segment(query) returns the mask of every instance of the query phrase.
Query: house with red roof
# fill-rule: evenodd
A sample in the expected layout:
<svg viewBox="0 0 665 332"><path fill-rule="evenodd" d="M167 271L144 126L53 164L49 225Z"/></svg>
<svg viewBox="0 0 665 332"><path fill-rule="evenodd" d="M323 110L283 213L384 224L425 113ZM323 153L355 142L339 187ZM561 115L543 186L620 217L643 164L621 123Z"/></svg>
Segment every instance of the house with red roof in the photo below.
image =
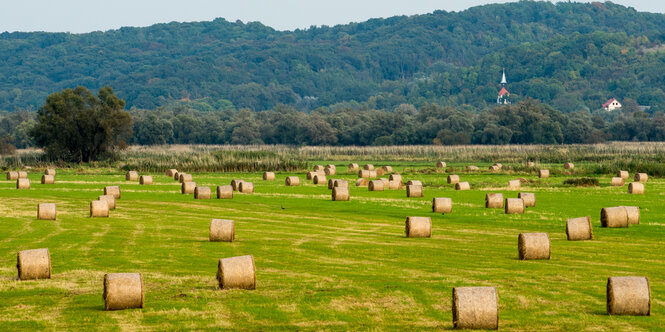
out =
<svg viewBox="0 0 665 332"><path fill-rule="evenodd" d="M621 103L614 98L611 98L601 106L607 111L612 111L618 108L620 108L622 107Z"/></svg>

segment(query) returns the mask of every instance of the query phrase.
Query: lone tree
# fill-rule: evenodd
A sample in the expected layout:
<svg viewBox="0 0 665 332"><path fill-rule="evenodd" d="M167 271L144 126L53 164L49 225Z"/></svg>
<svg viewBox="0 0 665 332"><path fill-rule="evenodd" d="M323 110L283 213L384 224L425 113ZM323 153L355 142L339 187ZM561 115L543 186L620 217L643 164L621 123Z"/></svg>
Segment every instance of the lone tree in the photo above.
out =
<svg viewBox="0 0 665 332"><path fill-rule="evenodd" d="M54 93L47 97L45 105L38 112L38 123L30 130L30 135L38 146L43 147L49 157L66 161L83 162L88 162L111 153L117 148L126 146L126 139L131 135L132 125L132 119L129 113L123 110L125 102L114 95L112 88L107 86L100 89L97 97L84 87L78 87L74 89L66 89L59 93Z"/></svg>

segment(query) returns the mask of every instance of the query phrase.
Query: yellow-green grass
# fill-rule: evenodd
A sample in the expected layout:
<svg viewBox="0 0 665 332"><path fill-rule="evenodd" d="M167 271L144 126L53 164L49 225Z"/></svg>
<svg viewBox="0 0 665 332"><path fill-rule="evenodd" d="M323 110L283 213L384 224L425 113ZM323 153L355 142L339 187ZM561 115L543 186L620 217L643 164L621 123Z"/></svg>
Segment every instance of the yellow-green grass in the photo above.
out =
<svg viewBox="0 0 665 332"><path fill-rule="evenodd" d="M333 202L326 185L314 186L302 173L278 173L275 181L261 181L261 173L194 173L194 182L207 186L226 185L237 178L255 182L255 194L235 194L233 200L194 200L193 195L180 195L180 185L161 173L153 173L155 184L143 186L125 181L123 172L106 169L58 170L55 185L39 185L40 174L30 173L31 190L16 190L14 181L0 181L0 325L3 329L90 330L138 329L246 329L403 330L452 328L451 297L453 286L497 286L499 297L501 330L656 330L665 328L665 266L662 262L665 244L665 180L649 179L645 195L629 195L625 187L611 187L609 176L599 177L601 187L582 188L563 186L564 174L541 180L531 173L460 173L462 181L469 181L473 190L457 192L446 181L447 172L433 170L433 163L370 161L377 165L391 165L408 180L421 180L425 185L424 198L406 198L405 190L368 191L366 187L354 187L356 173L346 173L347 161L337 162L338 178L349 180L351 201ZM652 317L607 316L604 303L607 276L646 276L651 279ZM103 311L103 274L115 272L143 272L146 286L145 308L111 312ZM219 290L215 277L218 259L245 254L255 255L257 290ZM537 194L537 205L522 215L505 215L501 209L484 209L484 197L486 192L503 192L505 197L517 197L518 190L506 191L507 181L521 176L533 181L520 190ZM51 251L53 274L52 280L16 281L16 253L20 250L45 247ZM517 237L520 232L547 232L551 238L552 259L548 261L518 261ZM641 206L642 223L625 229L602 229L599 222L600 208L621 205ZM121 185L122 196L109 218L88 218L89 202L101 195L104 185ZM566 242L565 219L588 215L593 219L594 241ZM236 243L208 242L208 226L212 217L236 220ZM404 238L405 216L430 216L433 223L433 238ZM57 202L57 221L36 220L37 203ZM432 197L452 197L452 213L444 215L431 213ZM288 175L299 175L303 186L286 188L283 181ZM484 170L489 163L474 163ZM554 171L562 165L545 165ZM448 164L458 170L464 164Z"/></svg>

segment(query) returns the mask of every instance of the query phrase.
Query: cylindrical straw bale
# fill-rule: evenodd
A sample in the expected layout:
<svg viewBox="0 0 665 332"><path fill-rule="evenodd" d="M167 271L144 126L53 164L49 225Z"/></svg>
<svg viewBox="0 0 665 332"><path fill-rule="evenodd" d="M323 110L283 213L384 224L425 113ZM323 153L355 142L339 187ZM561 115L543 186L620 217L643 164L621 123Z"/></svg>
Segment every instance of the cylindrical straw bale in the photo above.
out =
<svg viewBox="0 0 665 332"><path fill-rule="evenodd" d="M109 205L107 201L105 200L94 200L96 201L91 201L90 206L90 217L109 217Z"/></svg>
<svg viewBox="0 0 665 332"><path fill-rule="evenodd" d="M175 173L177 173L177 170L175 169L168 169L165 171L165 175L168 177L174 177Z"/></svg>
<svg viewBox="0 0 665 332"><path fill-rule="evenodd" d="M410 180L405 184L409 185L413 185L422 186L422 182L418 180Z"/></svg>
<svg viewBox="0 0 665 332"><path fill-rule="evenodd" d="M525 211L525 206L524 202L525 201L520 198L506 198L505 201L505 213L508 214L523 214Z"/></svg>
<svg viewBox="0 0 665 332"><path fill-rule="evenodd" d="M44 175L48 175L55 176L56 174L56 170L54 169L45 169L44 174Z"/></svg>
<svg viewBox="0 0 665 332"><path fill-rule="evenodd" d="M19 251L17 255L17 267L19 280L47 279L51 279L51 264L50 253L47 248L42 248L40 249L35 249Z"/></svg>
<svg viewBox="0 0 665 332"><path fill-rule="evenodd" d="M139 176L137 171L128 171L126 174L126 181L135 181L139 180Z"/></svg>
<svg viewBox="0 0 665 332"><path fill-rule="evenodd" d="M401 181L390 181L389 179L388 188L392 190L397 190L402 188L403 184Z"/></svg>
<svg viewBox="0 0 665 332"><path fill-rule="evenodd" d="M456 184L460 182L460 180L459 175L449 175L447 178L447 183L450 184Z"/></svg>
<svg viewBox="0 0 665 332"><path fill-rule="evenodd" d="M498 302L497 291L495 287L453 287L452 298L453 324L455 329L478 329L497 330L499 325Z"/></svg>
<svg viewBox="0 0 665 332"><path fill-rule="evenodd" d="M436 168L446 168L447 166L446 162L440 161L438 163L437 161Z"/></svg>
<svg viewBox="0 0 665 332"><path fill-rule="evenodd" d="M336 165L332 164L329 164L324 167L327 168L328 168L336 170Z"/></svg>
<svg viewBox="0 0 665 332"><path fill-rule="evenodd" d="M334 188L334 181L336 181L336 179L329 179L328 182L328 189L330 189Z"/></svg>
<svg viewBox="0 0 665 332"><path fill-rule="evenodd" d="M535 162L532 161L528 161L526 164L527 167L535 167Z"/></svg>
<svg viewBox="0 0 665 332"><path fill-rule="evenodd" d="M644 188L644 184L639 182L633 182L629 184L628 189L628 193L631 194L644 194L645 189Z"/></svg>
<svg viewBox="0 0 665 332"><path fill-rule="evenodd" d="M382 181L384 183L384 187L387 187L388 186L390 181L388 180L390 179L384 178L379 178L378 180Z"/></svg>
<svg viewBox="0 0 665 332"><path fill-rule="evenodd" d="M244 181L239 184L239 188L238 191L245 194L254 193L254 185L252 182L248 182Z"/></svg>
<svg viewBox="0 0 665 332"><path fill-rule="evenodd" d="M313 178L313 183L317 185L327 184L326 176L321 174L316 174Z"/></svg>
<svg viewBox="0 0 665 332"><path fill-rule="evenodd" d="M574 164L569 162L564 164L564 169L566 169L570 170L574 169Z"/></svg>
<svg viewBox="0 0 665 332"><path fill-rule="evenodd" d="M236 179L232 180L230 184L232 187L234 191L238 191L239 187L239 184L244 181L243 180Z"/></svg>
<svg viewBox="0 0 665 332"><path fill-rule="evenodd" d="M43 184L54 184L54 176L52 175L42 175L41 182Z"/></svg>
<svg viewBox="0 0 665 332"><path fill-rule="evenodd" d="M19 171L18 174L18 178L21 179L27 179L28 177L28 173L25 171Z"/></svg>
<svg viewBox="0 0 665 332"><path fill-rule="evenodd" d="M121 199L121 194L120 187L118 186L106 186L104 189L104 195L112 195L117 199Z"/></svg>
<svg viewBox="0 0 665 332"><path fill-rule="evenodd" d="M498 167L498 169L502 169L502 166L504 166L500 163L496 163L492 165Z"/></svg>
<svg viewBox="0 0 665 332"><path fill-rule="evenodd" d="M518 242L519 260L529 260L550 259L550 241L547 233L521 233L518 237Z"/></svg>
<svg viewBox="0 0 665 332"><path fill-rule="evenodd" d="M629 172L627 171L621 170L617 172L617 177L619 177L625 180L626 179L630 178Z"/></svg>
<svg viewBox="0 0 665 332"><path fill-rule="evenodd" d="M370 178L370 171L368 170L359 170L358 173L358 177L361 178Z"/></svg>
<svg viewBox="0 0 665 332"><path fill-rule="evenodd" d="M185 182L181 184L181 194L194 194L195 189L197 185L196 182Z"/></svg>
<svg viewBox="0 0 665 332"><path fill-rule="evenodd" d="M508 182L508 189L519 189L521 187L521 183L520 180L512 180Z"/></svg>
<svg viewBox="0 0 665 332"><path fill-rule="evenodd" d="M182 183L187 182L191 182L193 181L193 177L192 174L182 173L180 173L179 176L179 182Z"/></svg>
<svg viewBox="0 0 665 332"><path fill-rule="evenodd" d="M535 193L530 193L522 192L518 194L518 198L521 198L524 202L525 207L535 207L536 205L536 198Z"/></svg>
<svg viewBox="0 0 665 332"><path fill-rule="evenodd" d="M382 168L378 168L373 171L377 173L375 174L378 176L383 176L385 174L385 170Z"/></svg>
<svg viewBox="0 0 665 332"><path fill-rule="evenodd" d="M316 172L323 172L324 170L324 166L320 165L316 165L313 167L313 171Z"/></svg>
<svg viewBox="0 0 665 332"><path fill-rule="evenodd" d="M368 189L370 191L384 191L385 184L383 181L379 180L373 180L369 182Z"/></svg>
<svg viewBox="0 0 665 332"><path fill-rule="evenodd" d="M347 201L350 199L349 188L347 187L334 187L332 191L332 200L335 201Z"/></svg>
<svg viewBox="0 0 665 332"><path fill-rule="evenodd" d="M232 186L228 185L225 185L221 186L217 186L216 191L218 200L219 199L232 199L233 197L233 190Z"/></svg>
<svg viewBox="0 0 665 332"><path fill-rule="evenodd" d="M350 172L354 172L359 170L359 165L356 163L350 163L347 168L348 171Z"/></svg>
<svg viewBox="0 0 665 332"><path fill-rule="evenodd" d="M455 190L459 190L457 191L464 190L470 190L470 186L469 182L460 182L456 184L455 185Z"/></svg>
<svg viewBox="0 0 665 332"><path fill-rule="evenodd" d="M141 175L140 178L139 183L142 185L149 185L153 184L153 180L152 176L148 175Z"/></svg>
<svg viewBox="0 0 665 332"><path fill-rule="evenodd" d="M19 189L30 189L30 180L25 178L19 178L18 180L17 178L16 188Z"/></svg>
<svg viewBox="0 0 665 332"><path fill-rule="evenodd" d="M264 172L263 175L263 180L267 181L271 181L276 179L275 174L274 172Z"/></svg>
<svg viewBox="0 0 665 332"><path fill-rule="evenodd" d="M647 173L636 173L634 179L634 181L639 182L646 182L648 181L648 177Z"/></svg>
<svg viewBox="0 0 665 332"><path fill-rule="evenodd" d="M119 310L137 308L144 308L145 291L143 279L141 273L111 273L104 276L104 287L103 298L105 302L105 310Z"/></svg>
<svg viewBox="0 0 665 332"><path fill-rule="evenodd" d="M317 175L325 175L325 173L323 172L308 172L306 176L306 179L309 180L313 180L314 176Z"/></svg>
<svg viewBox="0 0 665 332"><path fill-rule="evenodd" d="M116 209L116 200L114 196L112 195L100 195L99 197L98 195L98 200L102 200L107 201L107 203L109 207L110 210L112 210Z"/></svg>
<svg viewBox="0 0 665 332"><path fill-rule="evenodd" d="M491 171L496 171L500 170L499 166L495 165L493 165L488 168Z"/></svg>
<svg viewBox="0 0 665 332"><path fill-rule="evenodd" d="M326 167L324 170L325 175L331 176L336 174L336 169L334 168L330 168Z"/></svg>
<svg viewBox="0 0 665 332"><path fill-rule="evenodd" d="M617 207L601 208L601 226L610 228L629 227L628 218L628 214L626 208L622 206Z"/></svg>
<svg viewBox="0 0 665 332"><path fill-rule="evenodd" d="M468 166L465 168L469 171L479 171L479 167L471 165L469 166Z"/></svg>
<svg viewBox="0 0 665 332"><path fill-rule="evenodd" d="M567 239L570 241L574 241L589 240L593 239L593 234L591 221L589 216L585 216L587 217L583 217L568 219L566 223L566 229Z"/></svg>
<svg viewBox="0 0 665 332"><path fill-rule="evenodd" d="M540 170L539 171L539 178L549 178L550 174L550 171L546 169L542 169Z"/></svg>
<svg viewBox="0 0 665 332"><path fill-rule="evenodd" d="M336 187L342 187L347 188L349 187L348 182L349 181L343 180L338 179L333 181L333 188Z"/></svg>
<svg viewBox="0 0 665 332"><path fill-rule="evenodd" d="M217 279L220 288L225 289L239 288L240 289L255 289L256 285L255 268L254 259L252 255L248 255L244 256L240 256L220 259L218 265Z"/></svg>
<svg viewBox="0 0 665 332"><path fill-rule="evenodd" d="M503 194L501 193L487 193L485 199L485 204L486 208L503 208L504 206L504 201Z"/></svg>
<svg viewBox="0 0 665 332"><path fill-rule="evenodd" d="M624 186L625 182L625 179L620 177L613 177L611 180L611 186Z"/></svg>
<svg viewBox="0 0 665 332"><path fill-rule="evenodd" d="M194 198L197 199L211 199L211 191L210 187L201 187L197 186L194 191Z"/></svg>
<svg viewBox="0 0 665 332"><path fill-rule="evenodd" d="M401 182L402 180L402 176L399 174L391 174L389 178L389 181L394 181Z"/></svg>
<svg viewBox="0 0 665 332"><path fill-rule="evenodd" d="M443 213L443 214L452 212L452 199L450 198L438 197L437 198L433 198L432 207L433 212L436 213Z"/></svg>
<svg viewBox="0 0 665 332"><path fill-rule="evenodd" d="M219 219L212 219L210 224L209 235L209 242L233 242L235 235L235 223L233 220Z"/></svg>
<svg viewBox="0 0 665 332"><path fill-rule="evenodd" d="M363 167L364 170L368 170L371 171L375 169L374 165L372 164L365 164Z"/></svg>
<svg viewBox="0 0 665 332"><path fill-rule="evenodd" d="M16 180L20 177L18 177L18 172L14 171L8 171L6 175L6 180Z"/></svg>
<svg viewBox="0 0 665 332"><path fill-rule="evenodd" d="M432 233L431 221L430 217L407 217L405 225L405 233L406 237L416 238L425 237L430 238Z"/></svg>
<svg viewBox="0 0 665 332"><path fill-rule="evenodd" d="M636 206L622 206L625 208L627 215L628 220L628 224L639 224L640 222L640 208Z"/></svg>
<svg viewBox="0 0 665 332"><path fill-rule="evenodd" d="M647 277L628 276L628 277L608 277L606 295L607 293L607 311L609 315L626 315L649 316L651 311L650 285Z"/></svg>
<svg viewBox="0 0 665 332"><path fill-rule="evenodd" d="M176 171L173 176L175 181L179 181L180 176L181 172Z"/></svg>
<svg viewBox="0 0 665 332"><path fill-rule="evenodd" d="M299 186L300 183L299 178L300 177L294 176L290 176L285 179L285 185L288 186Z"/></svg>
<svg viewBox="0 0 665 332"><path fill-rule="evenodd" d="M356 186L359 187L364 187L369 185L369 180L366 178L361 178L356 181Z"/></svg>
<svg viewBox="0 0 665 332"><path fill-rule="evenodd" d="M384 172L388 173L392 173L393 172L393 168L390 166L382 166L381 168Z"/></svg>
<svg viewBox="0 0 665 332"><path fill-rule="evenodd" d="M56 204L54 203L42 203L38 204L38 215L37 219L40 220L56 220Z"/></svg>
<svg viewBox="0 0 665 332"><path fill-rule="evenodd" d="M407 185L406 188L407 197L423 197L423 187L419 185Z"/></svg>

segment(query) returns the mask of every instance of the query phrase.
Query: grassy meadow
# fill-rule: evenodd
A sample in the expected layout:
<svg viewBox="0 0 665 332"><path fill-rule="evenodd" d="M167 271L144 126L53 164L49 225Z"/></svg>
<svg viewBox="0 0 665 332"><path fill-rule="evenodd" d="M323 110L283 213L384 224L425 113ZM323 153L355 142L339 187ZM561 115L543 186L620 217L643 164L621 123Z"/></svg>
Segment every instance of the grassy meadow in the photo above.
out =
<svg viewBox="0 0 665 332"><path fill-rule="evenodd" d="M539 157L535 168L523 167L524 158L539 152L528 147L523 156L500 158L488 148L486 156L474 151L455 159L447 154L448 169L435 169L433 155L384 154L374 151L365 155L334 150L309 154L277 172L276 181L264 181L255 161L255 171L200 171L179 162L178 154L194 156L196 152L137 151L114 165L99 164L58 169L55 185L39 184L43 168L30 170L31 190L16 190L14 181L0 180L0 326L4 330L283 330L419 330L452 329L451 298L453 286L494 286L498 289L500 330L665 330L665 266L662 261L665 250L665 179L651 176L644 195L629 195L626 187L610 187L610 175L599 171L599 165L608 165L635 162L639 157L613 158L610 152L597 160L576 160L573 172L564 171L561 164ZM608 316L606 309L606 283L609 276L648 276L651 284L652 312L650 317ZM391 166L407 180L422 180L424 187L424 198L407 198L404 189L370 193L366 187L355 187L356 173L346 172L349 161ZM104 273L142 272L146 287L145 308L105 312L102 296ZM180 184L163 174L169 160L191 174L198 185L216 187L237 178L255 183L254 194L234 194L233 200L195 200L192 195L180 195ZM220 290L215 277L219 258L254 254L257 286L255 290ZM22 249L49 248L53 274L50 280L17 281L16 254ZM350 202L332 202L329 188L306 181L302 164L309 168L317 164L336 164L338 178L350 181ZM517 238L521 232L548 232L551 242L551 261L518 261ZM501 192L506 197L516 197L519 191L536 193L537 204L522 215L505 215L502 209L484 209L484 198L487 192ZM600 208L622 205L641 207L641 224L621 229L600 228ZM109 185L120 185L123 194L109 218L89 218L89 204ZM591 215L594 237L592 241L566 241L565 219ZM236 242L208 242L208 229L211 218L236 220ZM433 231L432 238L404 238L406 216L431 216ZM58 215L55 221L36 220L38 203L57 203ZM451 197L454 212L444 215L430 211L433 197ZM153 174L153 186L124 181L126 169L139 169L141 174ZM579 187L562 185L565 178L596 177L601 186ZM448 174L457 174L471 185L471 191L457 191L445 182ZM521 177L527 179L520 190L507 190L507 182ZM291 175L300 176L301 186L285 187L284 178ZM505 163L502 172L487 172L492 159ZM657 165L660 146L644 159ZM539 180L538 168L551 169L552 177ZM465 172L465 165L478 165L481 172ZM224 159L209 151L211 163Z"/></svg>

